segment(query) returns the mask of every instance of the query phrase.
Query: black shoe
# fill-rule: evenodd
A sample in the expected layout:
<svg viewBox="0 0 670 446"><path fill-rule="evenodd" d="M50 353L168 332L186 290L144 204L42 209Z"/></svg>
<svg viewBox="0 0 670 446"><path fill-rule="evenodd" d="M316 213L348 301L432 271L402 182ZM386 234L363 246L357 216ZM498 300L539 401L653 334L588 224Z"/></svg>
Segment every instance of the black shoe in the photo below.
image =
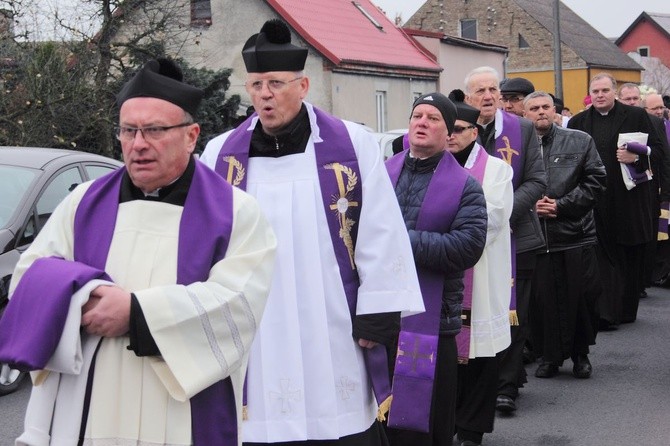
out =
<svg viewBox="0 0 670 446"><path fill-rule="evenodd" d="M639 297L641 299L647 298L648 296L647 292L645 291L647 290L642 290Z"/></svg>
<svg viewBox="0 0 670 446"><path fill-rule="evenodd" d="M618 329L618 323L614 323L604 319L600 319L599 322L599 330L597 331L614 331Z"/></svg>
<svg viewBox="0 0 670 446"><path fill-rule="evenodd" d="M538 367L535 372L535 376L539 378L551 378L557 375L559 369L557 365L547 362L542 362Z"/></svg>
<svg viewBox="0 0 670 446"><path fill-rule="evenodd" d="M526 346L524 345L522 353L523 360L523 364L525 365L533 363L537 360L536 359L535 355L532 350L531 350Z"/></svg>
<svg viewBox="0 0 670 446"><path fill-rule="evenodd" d="M573 370L573 375L578 378L583 379L591 378L590 377L592 373L592 366L589 360L587 355L579 355L573 358L572 358L574 363Z"/></svg>
<svg viewBox="0 0 670 446"><path fill-rule="evenodd" d="M496 401L496 409L501 412L506 413L510 413L516 411L516 405L514 399L506 395L498 395Z"/></svg>
<svg viewBox="0 0 670 446"><path fill-rule="evenodd" d="M482 443L477 443L473 441L469 440L465 440L460 443L460 446L480 446L481 444Z"/></svg>

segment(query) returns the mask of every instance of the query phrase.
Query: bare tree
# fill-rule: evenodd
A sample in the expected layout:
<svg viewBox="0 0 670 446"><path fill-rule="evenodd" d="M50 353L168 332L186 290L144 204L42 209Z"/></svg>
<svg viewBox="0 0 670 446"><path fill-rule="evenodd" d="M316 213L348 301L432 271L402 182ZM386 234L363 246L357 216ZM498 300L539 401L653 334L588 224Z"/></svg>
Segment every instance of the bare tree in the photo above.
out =
<svg viewBox="0 0 670 446"><path fill-rule="evenodd" d="M147 59L160 56L180 59L180 51L190 39L199 39L199 30L190 26L189 2L184 0L76 0L52 2L48 0L20 0L12 3L16 16L31 17L21 26L22 34L11 39L13 51L0 49L0 57L12 60L2 70L2 81L5 93L0 100L0 144L55 146L81 149L113 156L116 144L111 131L116 119L115 95L124 81ZM188 80L209 92L205 104L210 108L202 113L209 121L201 123L213 133L229 126L234 119L239 97L225 98L230 70L193 69L180 60ZM36 4L49 6L49 19L44 18L30 8ZM35 42L30 36L47 37L50 41ZM31 29L29 23L40 24L39 30Z"/></svg>

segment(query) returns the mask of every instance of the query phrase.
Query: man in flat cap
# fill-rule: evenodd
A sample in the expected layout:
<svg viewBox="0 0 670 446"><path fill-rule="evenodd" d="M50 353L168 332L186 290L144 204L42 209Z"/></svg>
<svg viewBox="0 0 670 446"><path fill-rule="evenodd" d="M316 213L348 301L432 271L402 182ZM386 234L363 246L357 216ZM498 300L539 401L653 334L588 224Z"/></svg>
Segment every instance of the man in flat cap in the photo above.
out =
<svg viewBox="0 0 670 446"><path fill-rule="evenodd" d="M475 266L465 272L463 310L463 328L456 338L459 352L456 412L456 432L458 440L462 446L481 444L484 433L493 432L498 382L498 362L496 355L511 344L509 316L511 267L510 220L513 205L512 168L501 159L489 155L477 141L479 110L462 102L456 102L457 114L453 132L449 135L447 148L461 166L465 168L482 186L486 202L488 221L486 243L483 254Z"/></svg>
<svg viewBox="0 0 670 446"><path fill-rule="evenodd" d="M498 108L500 96L499 75L495 68L484 66L473 69L465 78L465 102L481 111L478 122L482 129L478 140L489 154L502 159L512 166L513 172L514 203L510 223L512 230L512 243L516 254L513 266L513 289L510 306L510 316L512 341L510 346L499 354L500 372L497 409L504 412L516 411L516 397L526 380L523 353L528 337L528 310L530 303L531 280L536 260L535 250L544 245L538 218L535 212L535 204L541 197L546 187L546 178L541 160L539 143L532 125L528 120Z"/></svg>
<svg viewBox="0 0 670 446"><path fill-rule="evenodd" d="M523 104L523 100L526 96L535 91L534 85L529 80L520 77L504 79L500 84L501 101L503 108L506 112L515 114L515 115L523 117L524 109Z"/></svg>
<svg viewBox="0 0 670 446"><path fill-rule="evenodd" d="M275 443L288 444L379 445L384 432L376 418L379 403L383 414L390 392L386 347L395 341L399 328L399 312L424 310L407 233L376 140L359 125L339 119L304 101L309 89L309 80L304 71L308 50L292 44L290 28L280 20L270 20L246 42L242 54L248 73L246 89L257 112L234 130L209 141L201 159L235 185L245 189L257 197L278 238L278 261L265 315L252 349L247 377L248 419L245 423L244 439L249 445ZM373 382L376 402L369 382Z"/></svg>
<svg viewBox="0 0 670 446"><path fill-rule="evenodd" d="M17 264L10 290L11 299L0 326L0 354L5 362L16 363L19 368L35 370L33 391L26 416L26 428L16 444L83 444L241 445L242 390L248 354L269 293L276 243L274 235L253 197L231 186L192 156L200 126L193 121L203 92L182 82L180 69L166 58L147 62L116 96L120 111L117 135L121 145L125 167L100 179L78 186L56 209L39 235ZM16 331L16 327L29 326L30 330Z"/></svg>
<svg viewBox="0 0 670 446"><path fill-rule="evenodd" d="M456 108L449 98L436 92L421 96L414 102L409 123L409 148L389 159L386 163L409 234L427 312L402 319L393 379L393 398L388 421L389 440L392 446L434 445L439 446L451 445L453 437L457 382L457 349L456 336L462 328L462 311L464 271L470 268L479 260L486 241L487 216L485 199L480 185L446 150L449 134L455 132Z"/></svg>

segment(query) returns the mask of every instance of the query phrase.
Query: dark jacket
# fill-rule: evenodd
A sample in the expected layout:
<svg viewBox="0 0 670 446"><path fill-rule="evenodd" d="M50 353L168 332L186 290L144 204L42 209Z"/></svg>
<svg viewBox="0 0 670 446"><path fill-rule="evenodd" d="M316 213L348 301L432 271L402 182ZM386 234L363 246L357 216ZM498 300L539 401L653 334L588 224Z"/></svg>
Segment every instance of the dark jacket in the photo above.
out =
<svg viewBox="0 0 670 446"><path fill-rule="evenodd" d="M594 123L597 111L592 107L572 117L567 124L569 128L585 131L593 137L598 151L607 173L607 190L595 209L598 237L607 243L615 243L623 245L638 245L648 243L656 237L657 229L654 225L654 219L658 212L654 207L655 199L654 182L650 181L640 184L628 191L624 184L619 163L616 158L618 137L619 133L643 132L648 134L648 145L653 150L661 150L662 143L653 128L648 114L644 109L631 106L615 101L615 105L608 113L608 126L607 137L600 142Z"/></svg>
<svg viewBox="0 0 670 446"><path fill-rule="evenodd" d="M593 139L584 132L566 129L553 125L549 133L542 137L543 160L547 177L547 187L545 195L556 200L557 218L540 218L546 243L545 252L552 252L597 243L596 232L593 209L597 201L605 191L606 175L605 169L596 149Z"/></svg>
<svg viewBox="0 0 670 446"><path fill-rule="evenodd" d="M439 271L444 274L444 286L442 300L442 309L440 321L440 335L456 335L461 329L461 311L463 296L463 278L465 270L475 265L482 254L486 239L487 223L486 203L481 186L473 177L468 177L460 201L457 213L448 232L442 233L415 230L417 219L427 189L437 165L443 156L453 156L446 152L421 160L407 156L395 190L408 231L416 265Z"/></svg>
<svg viewBox="0 0 670 446"><path fill-rule="evenodd" d="M538 218L535 212L535 204L542 196L546 187L546 178L542 161L540 154L539 143L532 123L524 118L520 118L521 132L523 158L522 163L522 174L519 185L514 189L514 197L513 210L510 219L510 224L515 240L517 253L521 253L536 250L544 245L544 242ZM480 143L490 155L498 157L495 148L495 133L492 129L485 140ZM495 125L494 121L489 125Z"/></svg>

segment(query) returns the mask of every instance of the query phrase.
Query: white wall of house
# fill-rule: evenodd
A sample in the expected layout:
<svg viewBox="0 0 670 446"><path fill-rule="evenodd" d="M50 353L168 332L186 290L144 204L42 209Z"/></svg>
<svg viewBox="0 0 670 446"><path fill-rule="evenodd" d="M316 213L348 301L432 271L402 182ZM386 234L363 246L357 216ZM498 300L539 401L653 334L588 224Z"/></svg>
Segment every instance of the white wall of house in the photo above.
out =
<svg viewBox="0 0 670 446"><path fill-rule="evenodd" d="M356 122L362 123L378 132L407 127L412 104L416 95L435 91L437 83L433 80L398 78L335 72L333 76L332 85L333 113L337 116ZM377 92L384 92L386 99L385 113L386 117L385 128L377 124Z"/></svg>
<svg viewBox="0 0 670 446"><path fill-rule="evenodd" d="M475 68L482 66L491 66L499 71L501 78L505 76L505 61L506 57L505 53L483 49L467 47L446 43L437 38L421 36L415 36L416 40L438 57L438 63L445 69L441 72L439 83L441 92L446 95L451 91L456 88L464 90L464 79L468 72Z"/></svg>

